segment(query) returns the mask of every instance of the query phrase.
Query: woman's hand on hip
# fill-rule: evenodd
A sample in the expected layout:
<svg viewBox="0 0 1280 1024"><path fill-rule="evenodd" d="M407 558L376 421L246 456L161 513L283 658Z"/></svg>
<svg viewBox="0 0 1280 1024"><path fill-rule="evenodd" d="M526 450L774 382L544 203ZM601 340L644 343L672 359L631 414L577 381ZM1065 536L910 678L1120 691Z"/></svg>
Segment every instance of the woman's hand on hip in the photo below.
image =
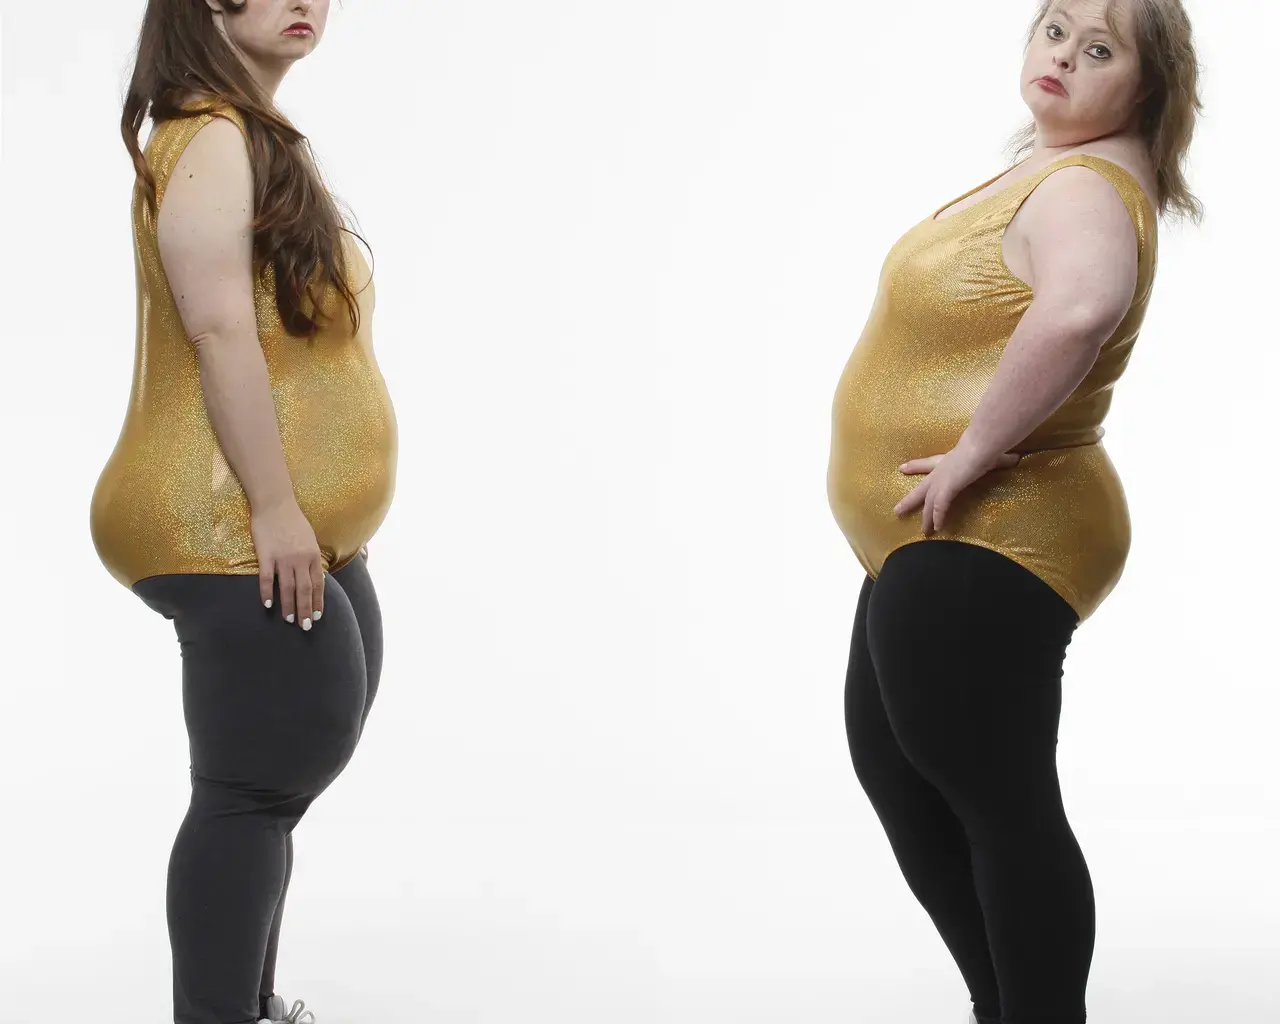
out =
<svg viewBox="0 0 1280 1024"><path fill-rule="evenodd" d="M925 534L930 534L941 528L956 496L981 477L993 470L1013 468L1021 460L1019 455L1011 453L998 454L993 458L962 442L948 453L909 461L898 467L902 473L909 476L925 474L925 478L894 508L895 514L902 517L922 508L922 529Z"/></svg>
<svg viewBox="0 0 1280 1024"><path fill-rule="evenodd" d="M324 596L323 558L312 527L295 501L291 500L251 513L251 531L259 565L260 594L265 606L271 607L274 582L278 579L282 614L287 622L300 624L305 631L323 614Z"/></svg>

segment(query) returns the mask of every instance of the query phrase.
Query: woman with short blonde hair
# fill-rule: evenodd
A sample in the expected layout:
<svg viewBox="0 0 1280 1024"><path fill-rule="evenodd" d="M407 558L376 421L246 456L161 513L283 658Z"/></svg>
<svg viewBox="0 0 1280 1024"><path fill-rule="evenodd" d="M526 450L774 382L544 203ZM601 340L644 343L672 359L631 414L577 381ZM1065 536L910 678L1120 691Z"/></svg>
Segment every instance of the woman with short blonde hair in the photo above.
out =
<svg viewBox="0 0 1280 1024"><path fill-rule="evenodd" d="M1022 162L925 218L892 246L873 308L835 394L828 488L832 510L866 573L856 611L844 700L852 761L913 893L929 913L964 976L979 1024L1083 1024L1095 932L1094 898L1088 870L1063 808L1055 763L1064 653L1078 624L1095 612L1121 576L1130 542L1130 523L1121 482L1101 443L1104 420L1149 306L1156 269L1157 226L1161 216L1200 216L1182 171L1200 104L1190 25L1180 0L1043 0L1029 36L1020 85L1034 122L1014 140Z"/></svg>

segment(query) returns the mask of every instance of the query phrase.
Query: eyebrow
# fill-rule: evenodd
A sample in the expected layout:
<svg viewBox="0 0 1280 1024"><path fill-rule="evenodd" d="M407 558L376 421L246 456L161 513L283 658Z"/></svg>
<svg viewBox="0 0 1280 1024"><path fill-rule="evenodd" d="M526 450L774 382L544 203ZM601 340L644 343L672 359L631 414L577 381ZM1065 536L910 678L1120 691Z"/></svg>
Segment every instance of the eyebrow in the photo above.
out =
<svg viewBox="0 0 1280 1024"><path fill-rule="evenodd" d="M1104 23L1100 23L1087 20L1084 24L1086 29L1090 30L1097 34L1105 36L1114 41L1118 41L1117 37L1112 33L1109 27ZM1059 5L1050 9L1049 14L1055 16L1059 16L1068 21L1075 23L1075 19L1071 15L1065 8Z"/></svg>

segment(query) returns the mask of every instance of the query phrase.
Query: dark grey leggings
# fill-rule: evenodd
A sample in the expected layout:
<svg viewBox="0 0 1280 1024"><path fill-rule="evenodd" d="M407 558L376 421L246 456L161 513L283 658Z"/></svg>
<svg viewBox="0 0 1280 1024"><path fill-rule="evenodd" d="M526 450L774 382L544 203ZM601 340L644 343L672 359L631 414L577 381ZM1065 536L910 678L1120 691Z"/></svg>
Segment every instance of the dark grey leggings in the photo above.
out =
<svg viewBox="0 0 1280 1024"><path fill-rule="evenodd" d="M292 865L292 831L315 798L339 775L353 754L378 685L382 659L382 626L376 594L363 558L359 557L326 578L324 616L309 633L282 620L278 595L271 612L261 606L257 576L169 575L140 580L133 590L147 605L173 621L181 647L184 714L190 740L192 798L171 853L166 908L173 958L174 1024L249 1024L258 1020L274 987L275 962L284 900Z"/></svg>

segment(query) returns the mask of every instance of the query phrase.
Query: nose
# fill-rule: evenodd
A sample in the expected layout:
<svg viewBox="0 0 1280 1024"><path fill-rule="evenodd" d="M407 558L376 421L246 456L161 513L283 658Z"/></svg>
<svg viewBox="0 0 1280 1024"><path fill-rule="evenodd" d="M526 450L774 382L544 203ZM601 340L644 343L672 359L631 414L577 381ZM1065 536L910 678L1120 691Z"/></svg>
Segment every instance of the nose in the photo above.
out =
<svg viewBox="0 0 1280 1024"><path fill-rule="evenodd" d="M1051 55L1051 59L1057 69L1069 70L1071 66L1071 56L1068 50L1062 50L1054 51Z"/></svg>

